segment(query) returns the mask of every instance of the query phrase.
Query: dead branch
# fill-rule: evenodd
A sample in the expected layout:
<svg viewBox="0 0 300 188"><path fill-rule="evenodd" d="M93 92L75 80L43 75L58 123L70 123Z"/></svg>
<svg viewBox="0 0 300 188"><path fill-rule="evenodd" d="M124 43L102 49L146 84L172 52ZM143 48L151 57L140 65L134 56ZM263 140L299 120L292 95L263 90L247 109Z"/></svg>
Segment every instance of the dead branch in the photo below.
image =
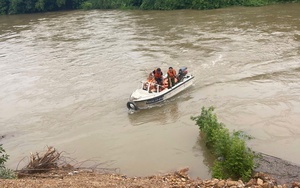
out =
<svg viewBox="0 0 300 188"><path fill-rule="evenodd" d="M37 152L34 154L31 153L30 158L29 164L20 171L23 173L33 173L44 172L48 171L52 169L58 168L57 163L59 159L60 155L60 154L56 149L52 147L48 147L47 151L43 154Z"/></svg>
<svg viewBox="0 0 300 188"><path fill-rule="evenodd" d="M53 147L48 147L47 145L46 151L42 152L29 153L31 154L28 158L27 156L28 162L28 164L20 170L19 171L17 166L17 168L16 172L21 176L25 177L27 173L28 176L35 176L37 172L38 173L41 173L48 172L52 170L67 170L65 171L74 170L82 170L103 172L120 173L120 169L116 168L103 168L99 166L110 166L109 164L113 163L113 161L108 161L100 163L96 160L87 160L79 162L72 158L61 155L66 152L59 152ZM25 162L25 158L24 158L19 162L18 166L20 166L19 165L21 161Z"/></svg>

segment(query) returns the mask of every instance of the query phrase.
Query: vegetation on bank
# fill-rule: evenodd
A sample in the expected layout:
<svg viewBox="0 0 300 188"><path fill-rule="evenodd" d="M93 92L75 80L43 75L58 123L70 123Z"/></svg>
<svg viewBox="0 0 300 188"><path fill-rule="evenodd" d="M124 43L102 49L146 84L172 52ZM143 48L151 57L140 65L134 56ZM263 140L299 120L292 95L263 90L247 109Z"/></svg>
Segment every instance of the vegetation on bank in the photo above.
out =
<svg viewBox="0 0 300 188"><path fill-rule="evenodd" d="M12 179L16 177L14 171L11 171L13 170L7 168L4 166L5 162L9 159L9 155L7 155L3 147L2 148L2 144L0 144L0 179Z"/></svg>
<svg viewBox="0 0 300 188"><path fill-rule="evenodd" d="M154 10L163 10L186 9L213 9L231 6L260 6L280 2L280 3L289 2L300 2L300 0L0 0L0 14L18 14L31 13L53 11L65 10L84 9L131 9Z"/></svg>
<svg viewBox="0 0 300 188"><path fill-rule="evenodd" d="M212 152L217 160L215 160L212 169L212 176L219 179L225 179L230 178L237 179L241 178L244 182L250 179L254 168L254 159L256 156L253 151L246 146L245 139L251 138L240 131L235 131L232 133L230 133L223 123L218 122L217 116L213 113L214 107L207 108L203 107L200 116L191 117L192 120L196 121L196 125L198 125L200 130L203 135L206 145Z"/></svg>

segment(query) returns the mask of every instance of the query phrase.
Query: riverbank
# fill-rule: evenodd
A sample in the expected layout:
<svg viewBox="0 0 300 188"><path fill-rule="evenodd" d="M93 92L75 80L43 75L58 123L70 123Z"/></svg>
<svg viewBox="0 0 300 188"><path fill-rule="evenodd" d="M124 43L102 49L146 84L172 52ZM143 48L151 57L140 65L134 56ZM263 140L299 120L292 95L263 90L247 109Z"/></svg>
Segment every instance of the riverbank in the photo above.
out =
<svg viewBox="0 0 300 188"><path fill-rule="evenodd" d="M200 178L194 179L190 178L188 174L188 168L166 174L162 174L144 177L129 177L125 175L114 173L109 173L99 170L66 168L53 170L44 173L30 174L18 173L18 179L5 179L7 180L0 179L0 187L7 188L13 187L18 188L24 187L37 188L49 187L54 188L73 187L71 188L88 187L166 187L199 187L204 188L213 187L220 188L229 187L234 188L238 187L241 188L245 187L268 188L283 188L287 187L298 188L300 185L300 166L269 155L262 154L262 158L260 158L258 162L260 164L252 178L247 182L227 180L220 180L216 179L204 180Z"/></svg>
<svg viewBox="0 0 300 188"><path fill-rule="evenodd" d="M300 182L300 166L297 164L292 163L288 161L281 159L280 158L261 153L261 158L256 159L256 163L259 164L257 168L256 166L255 172L263 172L268 174L275 179L276 179L277 183L282 185L285 184L289 187L291 187L294 182Z"/></svg>
<svg viewBox="0 0 300 188"><path fill-rule="evenodd" d="M229 2L219 0L211 1L205 1L184 2L177 0L171 0L167 2L160 2L145 0L133 0L129 2L125 0L112 0L103 2L99 0L86 0L69 2L69 3L57 1L58 2L37 2L34 0L27 0L26 4L31 6L25 6L23 1L12 2L8 1L4 3L0 3L0 15L11 14L23 14L43 12L60 11L72 10L81 9L87 10L94 9L105 9L109 10L114 9L151 10L168 10L189 9L200 10L215 9L233 6L261 6L273 4L279 2L275 0L270 1L264 0L259 0L243 1L233 0ZM288 0L285 2L299 2L299 0Z"/></svg>
<svg viewBox="0 0 300 188"><path fill-rule="evenodd" d="M199 187L204 188L213 187L220 188L229 187L233 188L254 187L258 188L275 187L281 188L288 187L294 188L299 187L299 183L295 182L290 185L282 184L283 185L277 184L276 180L264 173L256 173L249 182L227 180L209 179L211 180L192 179L187 175L188 169L182 169L182 170L167 174L161 175L156 175L145 177L128 177L125 175L105 173L83 170L54 170L46 173L23 176L20 176L19 179L11 180L0 180L0 186L4 188L22 188L26 187L35 188L42 188L47 187L56 188L73 187L71 188L90 187L154 187Z"/></svg>

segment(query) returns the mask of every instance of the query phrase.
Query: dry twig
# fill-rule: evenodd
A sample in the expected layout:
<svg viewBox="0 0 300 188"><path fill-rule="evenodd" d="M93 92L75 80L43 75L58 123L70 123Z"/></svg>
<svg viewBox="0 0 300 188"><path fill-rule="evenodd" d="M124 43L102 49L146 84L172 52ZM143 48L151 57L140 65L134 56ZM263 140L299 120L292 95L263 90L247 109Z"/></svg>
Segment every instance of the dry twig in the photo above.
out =
<svg viewBox="0 0 300 188"><path fill-rule="evenodd" d="M29 164L21 170L21 173L31 173L44 172L48 171L52 169L58 168L57 161L58 163L59 158L61 153L57 152L55 148L49 146L46 152L47 153L41 154L37 152L34 154L31 153L30 160Z"/></svg>

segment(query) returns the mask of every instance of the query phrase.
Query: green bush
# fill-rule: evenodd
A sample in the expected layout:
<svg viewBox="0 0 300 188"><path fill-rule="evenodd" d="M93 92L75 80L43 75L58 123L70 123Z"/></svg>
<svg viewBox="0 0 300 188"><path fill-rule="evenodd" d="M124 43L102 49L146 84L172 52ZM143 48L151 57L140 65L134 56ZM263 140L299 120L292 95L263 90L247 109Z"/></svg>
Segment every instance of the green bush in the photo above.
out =
<svg viewBox="0 0 300 188"><path fill-rule="evenodd" d="M88 2L85 2L81 4L81 8L85 10L89 10L93 8L93 7L92 3Z"/></svg>
<svg viewBox="0 0 300 188"><path fill-rule="evenodd" d="M0 144L0 168L3 168L4 167L4 163L8 160L9 156L9 155L6 154L4 148L3 149L2 144Z"/></svg>
<svg viewBox="0 0 300 188"><path fill-rule="evenodd" d="M6 154L4 148L3 149L2 144L0 144L0 178L5 179L12 179L16 177L14 171L11 170L6 168L5 167L4 165L7 160L8 160L9 156L9 155Z"/></svg>
<svg viewBox="0 0 300 188"><path fill-rule="evenodd" d="M212 176L216 178L223 179L231 178L233 179L237 179L241 178L243 181L247 181L251 176L252 172L254 168L254 161L255 155L253 151L246 146L245 139L252 138L239 131L235 131L231 134L224 124L218 122L217 116L213 113L214 107L207 108L203 107L200 116L192 117L190 118L195 121L199 127L200 131L204 133L204 140L207 146L211 151L214 155L217 160L214 163L212 169Z"/></svg>
<svg viewBox="0 0 300 188"><path fill-rule="evenodd" d="M148 10L153 10L154 8L155 0L143 0L142 4L140 6L141 9Z"/></svg>
<svg viewBox="0 0 300 188"><path fill-rule="evenodd" d="M9 169L8 169L4 167L5 168L0 168L0 179L15 179L16 177L16 176L13 170Z"/></svg>
<svg viewBox="0 0 300 188"><path fill-rule="evenodd" d="M269 0L244 0L243 3L244 6L254 6L252 7L263 6L271 3L267 1Z"/></svg>

